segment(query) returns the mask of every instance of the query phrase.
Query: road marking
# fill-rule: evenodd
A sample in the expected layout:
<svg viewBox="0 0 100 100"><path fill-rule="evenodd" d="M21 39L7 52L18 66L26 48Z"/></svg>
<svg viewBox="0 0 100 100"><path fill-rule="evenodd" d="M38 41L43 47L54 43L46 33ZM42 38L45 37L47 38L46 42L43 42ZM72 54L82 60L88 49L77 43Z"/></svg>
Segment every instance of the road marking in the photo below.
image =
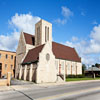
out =
<svg viewBox="0 0 100 100"><path fill-rule="evenodd" d="M95 87L97 88L93 88L82 90L80 90L72 92L61 94L56 95L52 96L45 97L37 99L34 100L50 100L55 99L66 96L76 95L81 94L85 92L86 93L98 90L100 90L100 87Z"/></svg>

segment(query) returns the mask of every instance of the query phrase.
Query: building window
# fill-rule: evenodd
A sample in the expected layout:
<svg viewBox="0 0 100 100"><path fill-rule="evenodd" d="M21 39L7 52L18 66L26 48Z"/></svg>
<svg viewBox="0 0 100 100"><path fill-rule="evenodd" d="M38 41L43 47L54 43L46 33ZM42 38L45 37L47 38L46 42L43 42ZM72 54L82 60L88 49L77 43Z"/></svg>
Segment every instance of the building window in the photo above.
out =
<svg viewBox="0 0 100 100"><path fill-rule="evenodd" d="M13 65L11 65L11 71L13 69Z"/></svg>
<svg viewBox="0 0 100 100"><path fill-rule="evenodd" d="M2 63L0 63L0 70L2 70Z"/></svg>
<svg viewBox="0 0 100 100"><path fill-rule="evenodd" d="M11 55L11 59L13 59L13 55Z"/></svg>
<svg viewBox="0 0 100 100"><path fill-rule="evenodd" d="M1 57L1 52L0 54L0 59Z"/></svg>
<svg viewBox="0 0 100 100"><path fill-rule="evenodd" d="M55 65L57 70L58 70L58 61L55 61Z"/></svg>
<svg viewBox="0 0 100 100"><path fill-rule="evenodd" d="M5 64L5 71L7 68L7 64Z"/></svg>
<svg viewBox="0 0 100 100"><path fill-rule="evenodd" d="M40 43L40 27L38 27L37 30L37 45L41 44Z"/></svg>
<svg viewBox="0 0 100 100"><path fill-rule="evenodd" d="M45 42L47 42L47 27L45 25Z"/></svg>
<svg viewBox="0 0 100 100"><path fill-rule="evenodd" d="M62 70L64 70L64 62L62 62L61 67L62 65Z"/></svg>
<svg viewBox="0 0 100 100"><path fill-rule="evenodd" d="M70 64L68 62L67 64L68 68L67 66L68 70L70 70Z"/></svg>
<svg viewBox="0 0 100 100"><path fill-rule="evenodd" d="M47 35L48 39L47 39L49 42L49 26L48 29L48 35L47 33L48 37Z"/></svg>
<svg viewBox="0 0 100 100"><path fill-rule="evenodd" d="M49 27L45 26L45 42L49 41Z"/></svg>
<svg viewBox="0 0 100 100"><path fill-rule="evenodd" d="M8 56L7 53L5 57L7 60Z"/></svg>

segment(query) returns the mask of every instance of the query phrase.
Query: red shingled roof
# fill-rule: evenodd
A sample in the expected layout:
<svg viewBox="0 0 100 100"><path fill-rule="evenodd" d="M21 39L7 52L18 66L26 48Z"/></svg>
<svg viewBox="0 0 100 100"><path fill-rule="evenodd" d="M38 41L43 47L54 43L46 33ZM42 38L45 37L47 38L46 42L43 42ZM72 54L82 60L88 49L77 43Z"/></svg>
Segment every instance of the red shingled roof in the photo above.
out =
<svg viewBox="0 0 100 100"><path fill-rule="evenodd" d="M81 59L78 55L75 49L61 44L54 42L52 42L52 49L54 54L57 59L61 59L68 60L72 61L81 62Z"/></svg>
<svg viewBox="0 0 100 100"><path fill-rule="evenodd" d="M45 45L41 45L28 51L28 53L25 58L23 62L24 63L28 63L38 61L39 55L39 54L44 46Z"/></svg>
<svg viewBox="0 0 100 100"><path fill-rule="evenodd" d="M25 39L26 43L26 44L35 45L35 36L24 32L23 31Z"/></svg>
<svg viewBox="0 0 100 100"><path fill-rule="evenodd" d="M74 48L69 47L55 42L52 42L52 49L54 54L57 59L62 59L72 61L81 62L81 58L80 58ZM27 63L37 61L39 57L39 53L40 53L44 46L45 45L41 45L33 49L29 50L29 51L23 62L23 63Z"/></svg>

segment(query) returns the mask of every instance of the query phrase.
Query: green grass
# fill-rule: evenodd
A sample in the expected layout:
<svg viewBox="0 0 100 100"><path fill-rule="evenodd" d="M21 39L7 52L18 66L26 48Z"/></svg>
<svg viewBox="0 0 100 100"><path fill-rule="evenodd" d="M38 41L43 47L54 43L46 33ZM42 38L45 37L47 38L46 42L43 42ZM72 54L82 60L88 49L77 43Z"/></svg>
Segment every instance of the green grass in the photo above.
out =
<svg viewBox="0 0 100 100"><path fill-rule="evenodd" d="M66 80L67 82L72 81L77 81L90 80L100 80L100 78L94 78L96 79L92 78L88 78L86 77L84 78L66 78Z"/></svg>

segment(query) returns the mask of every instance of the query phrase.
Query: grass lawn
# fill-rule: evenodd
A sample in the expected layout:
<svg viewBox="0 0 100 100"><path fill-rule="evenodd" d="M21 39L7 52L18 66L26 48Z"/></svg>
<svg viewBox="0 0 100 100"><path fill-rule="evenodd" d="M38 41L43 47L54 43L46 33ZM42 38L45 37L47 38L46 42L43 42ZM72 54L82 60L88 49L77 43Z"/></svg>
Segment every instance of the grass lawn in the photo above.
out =
<svg viewBox="0 0 100 100"><path fill-rule="evenodd" d="M69 81L77 81L90 80L100 80L100 78L94 78L96 79L92 78L88 78L87 77L83 78L66 78L67 83Z"/></svg>

